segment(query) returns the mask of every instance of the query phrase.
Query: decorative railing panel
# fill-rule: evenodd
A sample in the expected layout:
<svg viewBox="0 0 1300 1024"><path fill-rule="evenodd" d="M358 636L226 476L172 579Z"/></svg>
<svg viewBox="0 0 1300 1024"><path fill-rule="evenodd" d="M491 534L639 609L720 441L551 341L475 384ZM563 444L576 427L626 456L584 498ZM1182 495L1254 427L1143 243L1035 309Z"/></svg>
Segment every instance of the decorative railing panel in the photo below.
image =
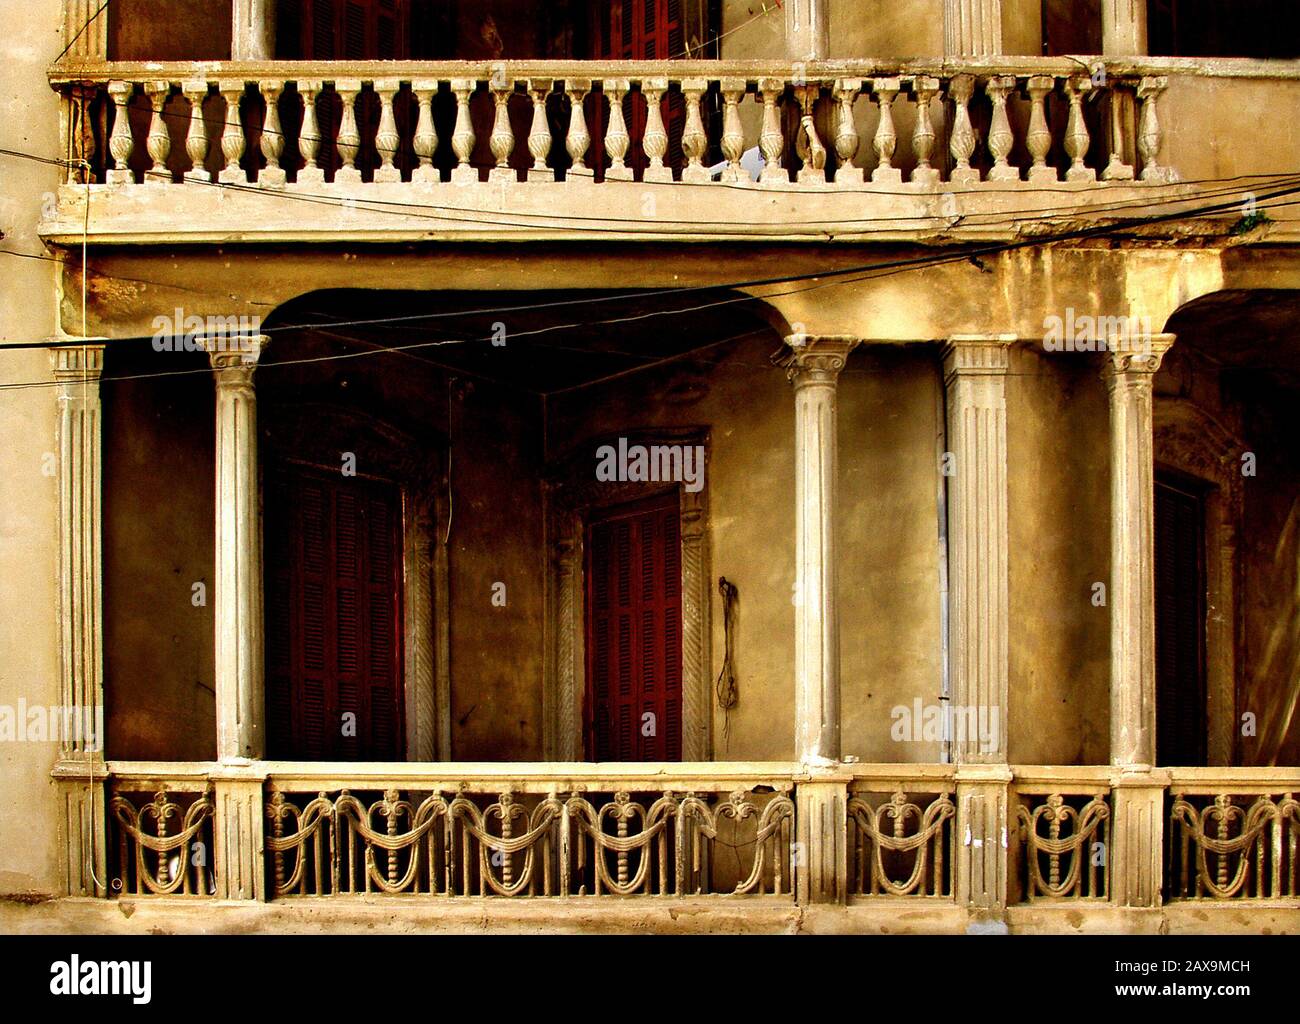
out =
<svg viewBox="0 0 1300 1024"><path fill-rule="evenodd" d="M792 844L794 809L789 783L723 792L691 789L591 789L591 783L565 791L554 785L545 791L477 781L444 788L388 785L383 791L296 792L294 784L272 779L268 787L266 833L268 891L273 898L367 893L482 897L774 895L791 898L794 890Z"/></svg>
<svg viewBox="0 0 1300 1024"><path fill-rule="evenodd" d="M1300 786L1277 789L1233 783L1230 772L1223 772L1224 780L1186 780L1176 776L1170 790L1166 844L1167 855L1165 885L1167 899L1245 900L1298 899L1297 859L1300 848L1300 803L1294 797Z"/></svg>
<svg viewBox="0 0 1300 1024"><path fill-rule="evenodd" d="M1016 894L1023 901L1058 900L1109 900L1111 891L1112 823L1108 769L1062 769L1016 770L1011 805L1013 835L1015 839Z"/></svg>
<svg viewBox="0 0 1300 1024"><path fill-rule="evenodd" d="M955 857L955 786L949 772L941 770L935 778L907 778L908 766L899 766L892 779L873 775L861 775L850 784L847 806L849 893L855 896L891 896L952 898Z"/></svg>
<svg viewBox="0 0 1300 1024"><path fill-rule="evenodd" d="M181 182L269 187L374 183L635 181L802 187L896 187L905 181L921 187L1111 182L1167 183L1177 178L1160 160L1163 132L1156 105L1168 78L1090 68L1066 61L1045 59L954 68L952 62L845 62L791 65L745 62L628 62L364 63L148 64L69 62L51 70L51 83L64 97L69 180L122 185Z"/></svg>
<svg viewBox="0 0 1300 1024"><path fill-rule="evenodd" d="M216 891L212 826L214 803L211 789L203 782L187 790L184 783L152 783L143 789L138 781L113 783L108 791L110 891L113 896L212 896Z"/></svg>

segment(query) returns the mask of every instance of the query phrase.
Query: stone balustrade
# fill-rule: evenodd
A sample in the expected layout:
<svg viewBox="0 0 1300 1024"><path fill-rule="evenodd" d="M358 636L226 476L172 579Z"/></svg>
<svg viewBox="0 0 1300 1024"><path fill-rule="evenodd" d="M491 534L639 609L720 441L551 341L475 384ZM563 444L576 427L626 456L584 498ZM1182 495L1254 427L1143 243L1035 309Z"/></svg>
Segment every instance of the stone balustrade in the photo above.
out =
<svg viewBox="0 0 1300 1024"><path fill-rule="evenodd" d="M630 62L376 63L139 64L92 62L61 64L51 71L51 83L65 98L64 134L69 181L114 185L198 184L315 190L328 186L404 183L414 188L477 181L582 185L628 181L791 189L998 189L1128 182L1167 183L1177 178L1159 159L1163 140L1158 101L1168 78L1108 71L1061 59L1025 59L1016 63L936 61L904 64L860 61L801 65L715 61Z"/></svg>
<svg viewBox="0 0 1300 1024"><path fill-rule="evenodd" d="M91 784L103 787L108 820L70 822L72 837L99 863L94 877L108 880L105 890L71 894L137 898L218 898L272 901L364 895L478 898L759 898L786 904L836 903L868 907L885 900L996 917L1008 908L1141 907L1128 896L1151 887L1125 878L1130 873L1151 874L1157 902L1298 907L1299 777L1289 769L1158 769L1138 781L1109 766L1010 766L1009 778L991 782L982 766L857 764L813 770L791 763L536 764L146 763L108 762ZM55 774L71 793L88 782L69 766ZM1164 814L1129 813L1150 789ZM979 885L984 876L1006 879L1004 888ZM824 825L806 829L808 813ZM988 807L1005 809L986 822Z"/></svg>

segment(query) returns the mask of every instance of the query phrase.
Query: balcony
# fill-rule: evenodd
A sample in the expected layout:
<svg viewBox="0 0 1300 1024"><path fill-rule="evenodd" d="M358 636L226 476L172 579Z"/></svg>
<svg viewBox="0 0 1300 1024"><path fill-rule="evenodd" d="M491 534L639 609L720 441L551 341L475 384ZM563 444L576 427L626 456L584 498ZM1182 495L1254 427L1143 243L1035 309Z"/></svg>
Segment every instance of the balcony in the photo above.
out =
<svg viewBox="0 0 1300 1024"><path fill-rule="evenodd" d="M63 99L63 145L69 170L42 233L52 243L113 242L531 240L759 241L1000 239L1089 226L1186 207L1196 192L1163 157L1166 91L1195 86L1196 66L1170 59L1084 61L1068 58L964 58L939 60L782 63L767 61L276 62L142 63L72 60L52 67L48 79ZM1238 61L1233 76L1276 75L1261 62Z"/></svg>
<svg viewBox="0 0 1300 1024"><path fill-rule="evenodd" d="M248 766L110 762L88 791L84 774L67 763L56 774L69 793L88 792L108 807L107 831L93 837L97 875L107 883L82 892L146 912L235 899L283 924L317 913L353 923L400 903L404 923L458 927L477 916L563 926L569 912L617 929L634 919L663 926L681 908L763 930L803 912L811 929L936 930L1003 913L1012 930L1144 927L1211 921L1226 931L1271 917L1283 925L1296 913L1300 775L1293 769L1162 769L1136 787L1119 768L998 766L847 764L821 773L790 763L608 764L326 764L255 762ZM1133 907L1127 879L1149 872L1164 878L1153 906ZM982 905L978 895L1002 889L1006 905ZM837 903L848 915L824 916Z"/></svg>

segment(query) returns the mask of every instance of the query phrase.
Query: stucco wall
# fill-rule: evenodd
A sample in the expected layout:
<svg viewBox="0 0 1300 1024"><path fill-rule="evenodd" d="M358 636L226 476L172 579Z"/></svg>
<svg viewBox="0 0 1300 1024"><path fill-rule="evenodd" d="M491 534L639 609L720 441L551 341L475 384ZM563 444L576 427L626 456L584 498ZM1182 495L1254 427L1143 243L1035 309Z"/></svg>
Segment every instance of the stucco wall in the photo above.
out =
<svg viewBox="0 0 1300 1024"><path fill-rule="evenodd" d="M0 703L16 709L19 701L48 707L60 701L57 625L57 536L56 404L50 387L0 393L0 617ZM52 890L59 875L59 822L55 792L49 776L57 751L54 743L0 742L0 894ZM58 102L45 81L45 63L61 46L61 5L53 0L6 6L4 32L0 34L0 65L5 69L0 99L1 146L27 152L53 154L58 151ZM55 266L43 260L4 256L3 299L0 303L0 344L42 341L55 333ZM36 230L42 203L58 183L56 167L4 156L0 206L0 229L5 250L31 254L45 254ZM7 382L49 382L52 378L50 357L43 349L0 352L0 378Z"/></svg>
<svg viewBox="0 0 1300 1024"><path fill-rule="evenodd" d="M109 347L103 383L103 605L107 756L143 760L207 759L216 757L214 651L214 387L204 354L174 353L156 357L147 341ZM130 376L174 370L199 370L193 376L131 380Z"/></svg>

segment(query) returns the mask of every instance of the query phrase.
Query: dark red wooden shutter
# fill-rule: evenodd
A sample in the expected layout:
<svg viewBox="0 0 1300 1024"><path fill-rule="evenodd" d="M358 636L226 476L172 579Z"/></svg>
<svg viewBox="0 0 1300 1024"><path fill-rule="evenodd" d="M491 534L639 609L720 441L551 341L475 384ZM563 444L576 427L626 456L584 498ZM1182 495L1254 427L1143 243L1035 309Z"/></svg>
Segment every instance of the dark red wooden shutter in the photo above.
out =
<svg viewBox="0 0 1300 1024"><path fill-rule="evenodd" d="M403 746L400 499L395 488L381 483L281 465L273 469L267 488L266 571L268 746L273 757L310 760L324 759L400 760ZM343 728L348 714L356 728Z"/></svg>
<svg viewBox="0 0 1300 1024"><path fill-rule="evenodd" d="M296 33L296 40L282 40L278 45L279 54L283 57L322 60L381 60L408 58L411 20L410 0L280 0L283 9L278 12L278 31L285 34Z"/></svg>
<svg viewBox="0 0 1300 1024"><path fill-rule="evenodd" d="M679 510L676 492L603 512L589 523L586 541L587 624L587 755L596 760L636 761L681 760L681 630Z"/></svg>
<svg viewBox="0 0 1300 1024"><path fill-rule="evenodd" d="M1207 719L1205 665L1205 619L1206 583L1203 535L1204 526L1203 497L1195 488L1163 478L1155 486L1155 567L1157 702L1157 763L1169 766L1198 766L1206 764Z"/></svg>
<svg viewBox="0 0 1300 1024"><path fill-rule="evenodd" d="M593 59L656 60L678 59L685 56L685 33L680 0L600 0L591 7L590 45ZM674 169L682 166L681 136L685 119L685 100L679 91L670 91L661 100L661 112L669 140L665 163ZM629 93L624 99L624 116L632 141L627 162L634 169L643 170L647 163L640 144L644 135L646 118L645 104L640 96ZM602 167L608 164L603 145L607 119L599 97L593 97L586 112L592 137L588 166Z"/></svg>

